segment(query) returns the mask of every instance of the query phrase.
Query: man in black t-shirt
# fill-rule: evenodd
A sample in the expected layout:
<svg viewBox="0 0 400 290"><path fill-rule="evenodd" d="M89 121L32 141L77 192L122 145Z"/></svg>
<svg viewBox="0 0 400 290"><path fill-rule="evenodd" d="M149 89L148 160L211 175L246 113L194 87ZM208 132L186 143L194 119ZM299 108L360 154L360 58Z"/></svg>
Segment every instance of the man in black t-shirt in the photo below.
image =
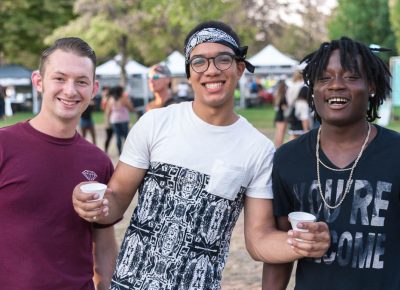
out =
<svg viewBox="0 0 400 290"><path fill-rule="evenodd" d="M328 222L331 234L331 245L329 251L320 259L303 259L298 262L296 273L296 290L355 290L400 289L400 276L396 274L400 266L400 236L400 171L396 170L400 161L400 134L370 123L376 119L379 106L390 92L390 74L386 66L376 55L376 49L368 47L361 43L342 37L341 39L322 44L319 49L304 59L307 64L303 72L304 80L310 89L309 98L321 126L279 148L275 155L273 172L274 210L280 229L284 230L290 228L287 216L291 211L305 211L314 214L318 220ZM263 282L265 289L280 289L285 288L290 277L291 263L278 266L264 264Z"/></svg>

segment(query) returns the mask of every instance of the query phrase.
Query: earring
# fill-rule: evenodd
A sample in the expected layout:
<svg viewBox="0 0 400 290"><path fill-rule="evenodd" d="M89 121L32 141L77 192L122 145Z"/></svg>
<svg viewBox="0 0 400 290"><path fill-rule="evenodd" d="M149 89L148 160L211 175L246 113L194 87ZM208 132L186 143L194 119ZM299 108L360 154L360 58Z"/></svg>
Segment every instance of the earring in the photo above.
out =
<svg viewBox="0 0 400 290"><path fill-rule="evenodd" d="M311 96L314 100L314 94L313 94Z"/></svg>
<svg viewBox="0 0 400 290"><path fill-rule="evenodd" d="M372 92L370 95L371 98L374 98L375 97L375 93Z"/></svg>

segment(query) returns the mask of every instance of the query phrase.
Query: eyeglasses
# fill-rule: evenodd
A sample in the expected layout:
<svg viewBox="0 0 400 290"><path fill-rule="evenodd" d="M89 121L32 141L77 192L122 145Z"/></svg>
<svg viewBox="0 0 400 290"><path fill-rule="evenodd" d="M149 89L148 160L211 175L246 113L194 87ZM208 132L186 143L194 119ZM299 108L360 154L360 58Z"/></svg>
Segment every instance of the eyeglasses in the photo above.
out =
<svg viewBox="0 0 400 290"><path fill-rule="evenodd" d="M149 80L156 80L164 78L168 77L167 76L160 74L155 74L151 76L149 74L148 76Z"/></svg>
<svg viewBox="0 0 400 290"><path fill-rule="evenodd" d="M210 60L213 60L214 65L218 70L223 71L228 70L231 66L233 62L233 60L237 58L235 55L228 53L222 53L214 57L195 56L190 61L189 59L189 63L193 70L198 73L202 73L206 71L209 67L210 63Z"/></svg>

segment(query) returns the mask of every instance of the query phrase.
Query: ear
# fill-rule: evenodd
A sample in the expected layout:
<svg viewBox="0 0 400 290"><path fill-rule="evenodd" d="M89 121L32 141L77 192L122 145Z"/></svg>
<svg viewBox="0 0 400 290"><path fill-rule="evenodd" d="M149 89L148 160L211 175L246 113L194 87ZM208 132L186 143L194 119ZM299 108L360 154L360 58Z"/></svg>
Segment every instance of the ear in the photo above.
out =
<svg viewBox="0 0 400 290"><path fill-rule="evenodd" d="M96 79L94 82L93 90L92 93L92 98L91 96L92 100L98 92L99 88L99 81Z"/></svg>
<svg viewBox="0 0 400 290"><path fill-rule="evenodd" d="M32 83L35 88L39 93L43 93L43 84L42 77L39 71L37 70L35 71L33 71L31 77Z"/></svg>
<svg viewBox="0 0 400 290"><path fill-rule="evenodd" d="M237 74L238 78L241 78L242 74L243 75L245 68L245 63L242 61L238 61L237 63L236 61L237 67Z"/></svg>
<svg viewBox="0 0 400 290"><path fill-rule="evenodd" d="M376 88L375 84L369 84L368 89L369 94L371 97L371 95L376 93Z"/></svg>

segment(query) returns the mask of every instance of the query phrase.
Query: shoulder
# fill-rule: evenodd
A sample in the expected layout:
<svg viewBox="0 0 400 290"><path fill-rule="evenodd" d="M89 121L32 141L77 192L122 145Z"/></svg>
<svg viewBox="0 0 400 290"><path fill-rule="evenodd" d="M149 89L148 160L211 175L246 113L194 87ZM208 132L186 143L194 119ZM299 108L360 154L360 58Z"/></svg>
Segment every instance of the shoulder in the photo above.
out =
<svg viewBox="0 0 400 290"><path fill-rule="evenodd" d="M275 152L275 148L273 142L265 135L253 126L247 119L242 116L240 116L239 123L240 121L240 126L238 126L238 133L237 135L244 139L248 142L253 146L255 147L252 148L264 148L265 151L269 153L271 152Z"/></svg>
<svg viewBox="0 0 400 290"><path fill-rule="evenodd" d="M400 133L396 131L383 127L380 126L375 124L374 126L376 127L377 131L377 139L380 140L387 146L393 145L398 146L400 142Z"/></svg>
<svg viewBox="0 0 400 290"><path fill-rule="evenodd" d="M23 134L25 125L27 121L23 122L21 122L13 125L7 126L0 128L0 135L1 141L0 143L3 143L12 140L12 139L17 138Z"/></svg>
<svg viewBox="0 0 400 290"><path fill-rule="evenodd" d="M293 160L297 160L302 158L306 158L306 154L313 154L313 147L315 150L315 145L316 139L317 129L314 129L302 135L295 139L284 144L278 148L275 154L275 162L279 163L280 162L292 162Z"/></svg>

